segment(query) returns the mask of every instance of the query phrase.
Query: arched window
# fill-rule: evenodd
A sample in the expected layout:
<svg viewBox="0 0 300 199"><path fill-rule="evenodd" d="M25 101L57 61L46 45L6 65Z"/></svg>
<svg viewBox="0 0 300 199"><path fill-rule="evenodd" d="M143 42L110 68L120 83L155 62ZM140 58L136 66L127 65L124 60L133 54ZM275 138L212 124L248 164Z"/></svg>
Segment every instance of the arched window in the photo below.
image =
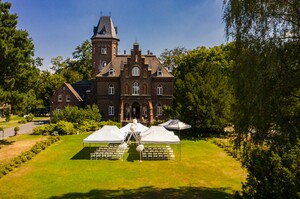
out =
<svg viewBox="0 0 300 199"><path fill-rule="evenodd" d="M111 104L108 108L108 114L109 116L113 116L114 114L114 106L112 105Z"/></svg>
<svg viewBox="0 0 300 199"><path fill-rule="evenodd" d="M58 102L62 102L62 95L58 95Z"/></svg>
<svg viewBox="0 0 300 199"><path fill-rule="evenodd" d="M132 95L139 95L139 84L136 82L134 82L133 86L133 90Z"/></svg>
<svg viewBox="0 0 300 199"><path fill-rule="evenodd" d="M140 76L140 69L138 67L134 67L132 70L132 76Z"/></svg>
<svg viewBox="0 0 300 199"><path fill-rule="evenodd" d="M109 95L114 95L114 85L110 84L112 85L109 85L108 92Z"/></svg>
<svg viewBox="0 0 300 199"><path fill-rule="evenodd" d="M70 102L70 95L66 95L66 102Z"/></svg>
<svg viewBox="0 0 300 199"><path fill-rule="evenodd" d="M159 105L157 105L157 116L161 116L163 111L162 107L159 103Z"/></svg>
<svg viewBox="0 0 300 199"><path fill-rule="evenodd" d="M163 95L163 88L160 84L157 88L157 95Z"/></svg>
<svg viewBox="0 0 300 199"><path fill-rule="evenodd" d="M114 70L111 66L109 69L109 74L108 75L110 76L114 76L115 71Z"/></svg>

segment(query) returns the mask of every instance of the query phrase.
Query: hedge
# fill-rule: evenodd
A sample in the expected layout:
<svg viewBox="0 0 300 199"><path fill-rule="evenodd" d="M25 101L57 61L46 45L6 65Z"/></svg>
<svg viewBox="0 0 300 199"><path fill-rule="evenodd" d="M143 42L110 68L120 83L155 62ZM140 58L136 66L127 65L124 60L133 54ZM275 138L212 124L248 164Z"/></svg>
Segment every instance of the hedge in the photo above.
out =
<svg viewBox="0 0 300 199"><path fill-rule="evenodd" d="M48 140L38 142L28 151L24 152L15 158L13 159L8 163L0 165L0 179L7 174L12 171L13 171L14 168L18 168L19 167L23 164L30 160L36 155L43 150L44 150L49 146L54 143L60 140L60 137L58 136L51 136L46 139Z"/></svg>

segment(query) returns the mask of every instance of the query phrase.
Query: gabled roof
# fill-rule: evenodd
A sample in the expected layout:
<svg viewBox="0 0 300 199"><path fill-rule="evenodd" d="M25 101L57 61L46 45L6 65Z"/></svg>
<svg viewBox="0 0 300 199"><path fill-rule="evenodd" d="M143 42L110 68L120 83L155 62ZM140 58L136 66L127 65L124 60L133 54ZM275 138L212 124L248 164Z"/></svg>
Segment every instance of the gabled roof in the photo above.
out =
<svg viewBox="0 0 300 199"><path fill-rule="evenodd" d="M117 32L116 29L113 24L112 20L110 16L101 16L100 20L99 21L97 26L95 27L94 28L94 34L92 38L93 39L99 38L110 39L114 39L119 40L117 36Z"/></svg>
<svg viewBox="0 0 300 199"><path fill-rule="evenodd" d="M120 72L122 68L126 63L127 65L127 59L130 58L130 55L117 55L111 62L104 67L100 73L95 76L100 77L108 77L109 69L112 68L113 68L115 73L114 76L114 77L118 77L120 76ZM173 75L163 66L162 65L156 56L152 55L142 55L142 59L143 57L145 60L145 64L148 65L148 70L152 71L151 72L151 76L155 77L156 75L157 77L157 71L160 66L162 70L162 76L160 77L173 77Z"/></svg>
<svg viewBox="0 0 300 199"><path fill-rule="evenodd" d="M72 85L68 83L64 83L66 86L71 92L78 100L79 101L83 101L83 100L79 94L77 92L72 86Z"/></svg>

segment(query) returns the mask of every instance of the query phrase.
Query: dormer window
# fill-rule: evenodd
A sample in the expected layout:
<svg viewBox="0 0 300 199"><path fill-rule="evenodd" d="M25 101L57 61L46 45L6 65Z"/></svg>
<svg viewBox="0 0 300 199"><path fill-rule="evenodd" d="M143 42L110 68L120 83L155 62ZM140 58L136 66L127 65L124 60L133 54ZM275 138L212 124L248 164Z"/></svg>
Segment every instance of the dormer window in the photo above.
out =
<svg viewBox="0 0 300 199"><path fill-rule="evenodd" d="M132 76L140 76L140 69L138 67L134 67L132 70Z"/></svg>
<svg viewBox="0 0 300 199"><path fill-rule="evenodd" d="M163 76L162 70L162 66L159 66L157 70L157 76Z"/></svg>
<svg viewBox="0 0 300 199"><path fill-rule="evenodd" d="M110 76L114 76L115 71L114 70L113 68L109 68L108 76L109 75Z"/></svg>

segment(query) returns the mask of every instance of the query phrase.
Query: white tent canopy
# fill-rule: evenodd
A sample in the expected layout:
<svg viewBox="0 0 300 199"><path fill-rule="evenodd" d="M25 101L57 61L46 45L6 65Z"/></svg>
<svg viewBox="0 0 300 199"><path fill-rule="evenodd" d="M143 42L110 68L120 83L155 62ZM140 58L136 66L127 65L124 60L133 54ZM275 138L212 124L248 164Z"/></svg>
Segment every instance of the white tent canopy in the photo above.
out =
<svg viewBox="0 0 300 199"><path fill-rule="evenodd" d="M134 132L141 133L149 129L149 128L140 123L136 123L135 126L136 124L136 130L135 128ZM122 132L127 134L131 132L131 129L130 129L133 123L128 123L128 124L121 128L120 129Z"/></svg>
<svg viewBox="0 0 300 199"><path fill-rule="evenodd" d="M141 143L146 144L179 144L180 142L180 140L178 136L174 135L175 134L171 131L166 130L163 126L152 126L147 130L140 134L141 138Z"/></svg>
<svg viewBox="0 0 300 199"><path fill-rule="evenodd" d="M180 121L181 120L176 119L172 119L164 123L158 125L161 126L163 126L168 129L178 130L182 130L191 128L191 125L189 125L185 123Z"/></svg>
<svg viewBox="0 0 300 199"><path fill-rule="evenodd" d="M101 129L96 131L92 134L87 137L82 141L85 143L120 143L124 142L125 136L126 138L125 133L123 133L120 129L115 126L103 126Z"/></svg>

